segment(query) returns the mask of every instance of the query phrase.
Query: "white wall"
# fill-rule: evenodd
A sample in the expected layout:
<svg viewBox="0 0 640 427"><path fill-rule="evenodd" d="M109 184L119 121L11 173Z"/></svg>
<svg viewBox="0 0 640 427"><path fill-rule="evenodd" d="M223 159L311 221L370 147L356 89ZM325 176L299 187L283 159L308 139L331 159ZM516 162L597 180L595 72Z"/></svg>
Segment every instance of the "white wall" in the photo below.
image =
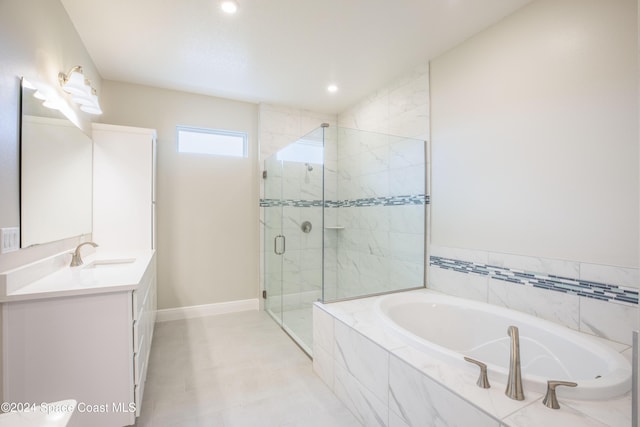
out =
<svg viewBox="0 0 640 427"><path fill-rule="evenodd" d="M2 55L0 71L0 152L0 227L14 227L20 225L19 210L19 191L20 79L23 75L53 96L57 96L71 108L71 112L77 113L76 119L86 128L91 117L69 105L67 97L60 88L58 81L58 72L66 72L75 65L81 65L100 95L101 91L101 78L61 3L56 0L3 0L0 4L0 51ZM75 246L79 240L75 238L63 241L0 255L0 271L4 271Z"/></svg>
<svg viewBox="0 0 640 427"><path fill-rule="evenodd" d="M638 267L638 153L636 49L636 17L634 0L539 0L431 62L431 82L433 157L433 244L630 267Z"/></svg>
<svg viewBox="0 0 640 427"><path fill-rule="evenodd" d="M596 294L588 281L609 285L611 290L640 288L639 251L639 156L638 143L637 4L635 0L537 0L431 62L432 207L431 264L428 286L451 294L513 308L586 332L630 345L631 331L638 326L638 304ZM438 266L438 257L474 263L472 268L494 265L519 284L488 273L469 274ZM554 276L566 277L581 292L557 288L553 291L534 286L534 281L512 275L521 270L555 281Z"/></svg>
<svg viewBox="0 0 640 427"><path fill-rule="evenodd" d="M157 129L157 201L158 301L159 308L172 308L258 298L258 184L257 105L243 102L104 80L102 98L104 114L100 120L105 123ZM249 158L236 158L182 154L177 153L176 124L247 132L249 139Z"/></svg>

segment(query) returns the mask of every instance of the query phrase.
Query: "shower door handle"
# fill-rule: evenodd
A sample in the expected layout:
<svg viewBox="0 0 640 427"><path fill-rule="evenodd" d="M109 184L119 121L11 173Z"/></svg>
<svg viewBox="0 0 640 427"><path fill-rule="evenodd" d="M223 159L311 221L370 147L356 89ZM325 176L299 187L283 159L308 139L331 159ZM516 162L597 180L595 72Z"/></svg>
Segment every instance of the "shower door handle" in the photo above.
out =
<svg viewBox="0 0 640 427"><path fill-rule="evenodd" d="M274 237L274 253L277 255L283 255L286 251L286 239L284 235L278 235ZM278 251L278 239L282 237L282 252Z"/></svg>

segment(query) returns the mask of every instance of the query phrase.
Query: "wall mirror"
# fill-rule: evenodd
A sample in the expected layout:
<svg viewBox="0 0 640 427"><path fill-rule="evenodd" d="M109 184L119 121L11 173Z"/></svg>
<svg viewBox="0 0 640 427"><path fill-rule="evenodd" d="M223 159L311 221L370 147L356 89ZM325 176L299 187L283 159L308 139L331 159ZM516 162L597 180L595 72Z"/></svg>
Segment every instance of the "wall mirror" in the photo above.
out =
<svg viewBox="0 0 640 427"><path fill-rule="evenodd" d="M92 140L78 127L56 109L46 107L46 100L40 99L38 91L22 78L21 117L21 154L20 212L21 244L22 248L86 234L92 232Z"/></svg>

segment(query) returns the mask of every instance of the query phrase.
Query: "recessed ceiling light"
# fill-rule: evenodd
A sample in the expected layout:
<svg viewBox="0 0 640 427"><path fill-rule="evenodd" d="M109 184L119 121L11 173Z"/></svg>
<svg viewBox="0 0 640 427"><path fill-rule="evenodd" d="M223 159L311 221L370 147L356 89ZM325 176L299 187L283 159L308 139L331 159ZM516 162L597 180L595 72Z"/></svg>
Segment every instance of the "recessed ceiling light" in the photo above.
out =
<svg viewBox="0 0 640 427"><path fill-rule="evenodd" d="M225 0L221 2L221 7L223 11L229 14L233 14L237 12L238 7L238 3L234 0Z"/></svg>
<svg viewBox="0 0 640 427"><path fill-rule="evenodd" d="M330 84L327 88L328 92L333 93L337 92L338 91L338 87L334 84Z"/></svg>

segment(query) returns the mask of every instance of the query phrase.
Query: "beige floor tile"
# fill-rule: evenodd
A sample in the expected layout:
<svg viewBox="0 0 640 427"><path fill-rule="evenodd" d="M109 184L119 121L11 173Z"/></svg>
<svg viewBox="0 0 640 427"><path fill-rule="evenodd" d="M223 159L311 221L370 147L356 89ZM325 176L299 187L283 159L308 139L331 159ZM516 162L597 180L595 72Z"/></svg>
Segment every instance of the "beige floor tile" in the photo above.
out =
<svg viewBox="0 0 640 427"><path fill-rule="evenodd" d="M265 312L254 311L178 321L158 323L155 329L142 410L136 426L155 427L174 426L259 427L352 427L359 426L357 420L313 372L311 361Z"/></svg>

